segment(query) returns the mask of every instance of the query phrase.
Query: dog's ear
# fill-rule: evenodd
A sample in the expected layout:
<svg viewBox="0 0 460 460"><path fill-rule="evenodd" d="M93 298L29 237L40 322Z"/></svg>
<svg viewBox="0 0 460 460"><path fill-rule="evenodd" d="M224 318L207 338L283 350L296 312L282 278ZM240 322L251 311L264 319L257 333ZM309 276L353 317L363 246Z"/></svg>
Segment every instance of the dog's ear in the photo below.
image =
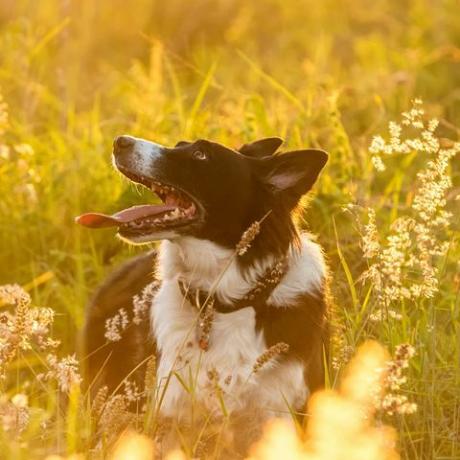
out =
<svg viewBox="0 0 460 460"><path fill-rule="evenodd" d="M280 146L283 142L282 138L276 137L272 137L268 138L264 138L244 145L237 150L244 155L259 158L272 155Z"/></svg>
<svg viewBox="0 0 460 460"><path fill-rule="evenodd" d="M260 165L262 173L262 181L269 186L274 194L285 198L289 200L291 205L295 205L303 194L305 194L311 189L328 159L328 154L322 150L312 149L288 152L268 158L261 159Z"/></svg>
<svg viewBox="0 0 460 460"><path fill-rule="evenodd" d="M178 147L180 147L192 144L192 142L186 141L180 141L176 143L175 148Z"/></svg>

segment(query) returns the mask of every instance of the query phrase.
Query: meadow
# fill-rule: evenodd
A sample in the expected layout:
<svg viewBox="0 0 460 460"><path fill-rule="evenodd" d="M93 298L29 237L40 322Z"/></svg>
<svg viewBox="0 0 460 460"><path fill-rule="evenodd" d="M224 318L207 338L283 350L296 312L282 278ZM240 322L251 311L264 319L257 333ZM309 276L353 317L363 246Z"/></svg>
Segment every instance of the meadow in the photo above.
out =
<svg viewBox="0 0 460 460"><path fill-rule="evenodd" d="M286 140L283 148L317 147L328 151L331 157L298 224L316 235L326 252L332 273L331 289L334 300L332 349L327 374L329 393L318 398L316 430L307 428L306 451L285 427L272 428L250 458L361 459L460 459L460 130L460 6L457 0L334 0L194 1L48 0L1 0L0 9L0 287L0 457L5 459L64 458L102 458L112 446L94 447L91 416L95 411L79 388L78 363L68 356L77 355L87 300L104 277L122 261L146 248L130 247L115 238L111 229L91 232L74 224L74 217L88 210L112 211L150 199L145 192L128 184L111 168L110 155L114 136L127 133L169 145L181 139L209 138L236 147L263 136L279 136ZM371 358L355 358L365 366L387 367L378 407L369 410L369 426L358 426L347 441L339 433L363 406L370 407L369 395L357 395L349 387L360 385L344 370L357 349L370 338L384 346L367 345ZM196 445L185 448L186 458L217 458L217 453L197 454ZM352 451L357 432L370 445L360 453ZM318 445L333 444L343 442L341 452L321 451ZM136 426L149 436L152 422L148 415ZM349 372L371 380L352 364ZM150 458L119 453L117 458Z"/></svg>

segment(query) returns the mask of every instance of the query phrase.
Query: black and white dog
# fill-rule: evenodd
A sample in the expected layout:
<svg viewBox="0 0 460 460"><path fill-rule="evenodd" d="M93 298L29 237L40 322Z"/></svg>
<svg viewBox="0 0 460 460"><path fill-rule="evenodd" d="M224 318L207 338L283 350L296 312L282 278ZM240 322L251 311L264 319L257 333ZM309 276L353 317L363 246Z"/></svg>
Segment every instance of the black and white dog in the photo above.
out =
<svg viewBox="0 0 460 460"><path fill-rule="evenodd" d="M129 179L150 189L162 200L163 204L135 206L112 215L92 213L81 215L76 221L88 227L117 226L119 237L130 243L141 244L162 240L160 249L130 260L100 288L89 307L85 331L85 349L88 377L94 389L106 384L113 391L150 354L157 353L157 383L165 388L160 411L163 416L187 421L193 399L211 411L220 411L223 404L211 395L210 374L217 380L226 409L230 413L251 410L265 418L289 414L289 410L303 411L309 394L324 384L324 360L328 343L327 308L327 272L321 248L308 234L299 234L292 215L302 197L311 189L327 160L327 154L319 150L303 150L275 154L282 142L279 138L262 139L235 150L211 141L179 142L173 149L124 134L114 141L113 157L116 168ZM120 341L107 344L104 335L106 320L114 316L120 308L132 309L133 297L156 278L158 287L151 299L150 320L126 328ZM242 236L256 222L260 222L260 232L244 244ZM192 399L183 384L192 378L194 391ZM269 361L262 366L255 373L254 365L262 355ZM276 344L284 353L265 353Z"/></svg>

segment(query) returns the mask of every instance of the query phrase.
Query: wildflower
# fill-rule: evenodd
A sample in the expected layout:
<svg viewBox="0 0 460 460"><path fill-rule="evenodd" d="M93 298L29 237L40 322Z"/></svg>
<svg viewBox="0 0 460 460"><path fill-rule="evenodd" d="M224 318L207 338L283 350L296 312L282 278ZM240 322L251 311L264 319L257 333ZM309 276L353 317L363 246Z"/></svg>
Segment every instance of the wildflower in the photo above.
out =
<svg viewBox="0 0 460 460"><path fill-rule="evenodd" d="M207 376L213 390L218 396L222 395L223 391L219 383L220 376L218 372L215 368L213 368L209 370L208 369Z"/></svg>
<svg viewBox="0 0 460 460"><path fill-rule="evenodd" d="M369 320L373 322L381 322L389 318L399 321L402 319L402 315L394 310L390 309L384 309L380 308L375 311L369 315Z"/></svg>
<svg viewBox="0 0 460 460"><path fill-rule="evenodd" d="M374 154L380 154L385 148L385 144L386 146L385 140L380 136L375 136L372 141L369 151Z"/></svg>
<svg viewBox="0 0 460 460"><path fill-rule="evenodd" d="M363 248L363 254L365 258L369 259L375 257L379 252L380 248L378 231L376 225L376 213L372 208L368 208L368 224L364 228L364 234L362 238Z"/></svg>
<svg viewBox="0 0 460 460"><path fill-rule="evenodd" d="M124 380L123 382L124 390L123 392L128 402L136 402L140 400L144 393L140 391L137 385L134 381Z"/></svg>
<svg viewBox="0 0 460 460"><path fill-rule="evenodd" d="M355 350L354 347L350 346L347 342L346 337L346 330L344 326L340 324L334 324L333 328L337 331L331 337L331 365L334 370L340 370L343 366L349 362Z"/></svg>
<svg viewBox="0 0 460 460"><path fill-rule="evenodd" d="M141 295L135 295L133 298L133 324L139 325L145 319L146 315L150 309L154 297L160 285L159 281L156 280L146 286L142 291Z"/></svg>
<svg viewBox="0 0 460 460"><path fill-rule="evenodd" d="M27 427L29 423L30 415L27 398L25 395L15 395L9 401L4 394L0 398L0 426L5 432L13 435L17 435L23 432Z"/></svg>
<svg viewBox="0 0 460 460"><path fill-rule="evenodd" d="M403 113L402 126L391 121L389 125L389 142L379 135L374 138L369 148L375 168L381 171L383 163L381 156L396 153L407 153L415 151L432 156L425 166L417 175L417 185L412 202L406 215L401 215L393 222L385 239L380 238L375 222L375 211L368 212L368 223L364 228L362 245L364 257L374 260L364 275L365 279L371 280L380 305L384 307L372 315L371 320L381 320L383 315L396 317L393 310L389 309L389 303L406 299L432 298L438 290L438 271L436 265L437 258L444 256L448 248L448 243L441 236L452 220L452 214L445 209L447 204L447 192L452 188L452 180L449 174L449 162L460 150L458 143L450 144L450 148L441 148L440 143L434 134L439 122L435 119L429 121L426 128L422 118L424 113L420 100L414 100L411 111ZM403 138L404 126L411 126L419 134L414 137Z"/></svg>
<svg viewBox="0 0 460 460"><path fill-rule="evenodd" d="M408 365L407 361L413 357L415 356L415 349L412 345L405 343L406 344L401 344L396 347L395 352L395 359L399 361L404 361L404 367L407 367Z"/></svg>
<svg viewBox="0 0 460 460"><path fill-rule="evenodd" d="M39 378L46 381L53 380L57 382L59 389L63 392L68 393L72 387L80 385L82 380L78 370L78 362L75 355L68 356L60 360L59 360L55 354L49 354L47 357L47 362L49 367L48 371L44 374L39 375Z"/></svg>
<svg viewBox="0 0 460 460"><path fill-rule="evenodd" d="M428 123L428 125L427 130L432 133L436 130L439 124L439 120L435 119L431 119Z"/></svg>
<svg viewBox="0 0 460 460"><path fill-rule="evenodd" d="M128 327L129 321L126 310L124 308L120 308L116 314L111 318L107 319L105 323L105 333L104 335L107 340L114 342L121 340L122 336L122 332Z"/></svg>
<svg viewBox="0 0 460 460"><path fill-rule="evenodd" d="M375 169L380 172L381 172L385 171L386 167L381 157L377 155L373 156L372 156L371 160Z"/></svg>
<svg viewBox="0 0 460 460"><path fill-rule="evenodd" d="M263 353L258 357L253 367L252 372L256 373L269 362L274 360L275 358L284 353L287 353L289 349L289 345L283 342L279 342L269 348Z"/></svg>
<svg viewBox="0 0 460 460"><path fill-rule="evenodd" d="M17 356L20 351L26 351L31 349L35 346L41 350L55 348L59 345L58 341L54 340L49 336L50 328L54 320L54 312L52 309L40 307L31 307L31 299L28 293L18 285L6 285L0 287L0 303L13 306L13 310L4 312L0 316L0 378L5 379L7 367Z"/></svg>
<svg viewBox="0 0 460 460"><path fill-rule="evenodd" d="M387 394L383 399L381 405L383 411L389 415L399 414L402 415L409 415L415 413L417 410L417 405L408 401L407 396L401 395Z"/></svg>
<svg viewBox="0 0 460 460"><path fill-rule="evenodd" d="M395 122L390 122L389 125L389 132L392 139L396 140L400 138L402 130L402 127L398 124Z"/></svg>
<svg viewBox="0 0 460 460"><path fill-rule="evenodd" d="M332 360L331 361L331 365L334 370L338 370L342 368L344 365L348 363L353 353L354 349L351 345L346 345L341 348L338 348L338 352L336 356L333 356Z"/></svg>
<svg viewBox="0 0 460 460"><path fill-rule="evenodd" d="M377 407L389 415L400 414L402 415L414 413L417 409L417 404L408 401L408 397L400 393L402 386L407 382L407 378L404 374L405 369L409 368L409 361L415 354L415 348L409 344L401 344L396 347L393 359L388 361L384 369L384 379L382 384L385 394L383 398L378 402Z"/></svg>
<svg viewBox="0 0 460 460"><path fill-rule="evenodd" d="M4 304L9 305L30 304L31 300L30 296L22 287L17 284L11 284L7 285L0 286L0 301Z"/></svg>

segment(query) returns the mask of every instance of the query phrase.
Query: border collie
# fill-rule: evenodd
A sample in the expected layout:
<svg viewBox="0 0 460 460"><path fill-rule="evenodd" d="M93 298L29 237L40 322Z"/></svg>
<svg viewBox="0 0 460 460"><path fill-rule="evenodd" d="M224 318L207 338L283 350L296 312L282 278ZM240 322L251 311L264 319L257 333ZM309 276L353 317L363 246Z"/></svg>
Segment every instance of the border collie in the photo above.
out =
<svg viewBox="0 0 460 460"><path fill-rule="evenodd" d="M90 213L77 217L77 222L90 228L116 227L120 239L132 244L147 244L162 239L159 250L146 253L127 262L102 285L90 304L84 333L87 374L93 393L104 384L113 392L127 376L133 377L149 355L157 354L157 383L163 390L160 412L162 416L186 422L190 421L192 399L217 416L223 403L228 414L248 412L261 421L274 416L290 416L290 412L304 412L308 394L324 385L324 364L328 343L327 306L327 271L321 248L308 233L299 233L293 221L293 213L303 196L311 189L327 160L325 151L311 149L275 154L283 141L278 138L261 139L235 150L211 141L180 142L172 148L126 135L115 138L113 154L114 165L124 176L154 192L163 203L134 206L112 215ZM120 308L130 311L143 290L148 291L149 317L125 328L120 341L108 343L104 336L106 321L114 316ZM212 396L211 377L221 390L219 398ZM184 387L193 384L193 398Z"/></svg>

